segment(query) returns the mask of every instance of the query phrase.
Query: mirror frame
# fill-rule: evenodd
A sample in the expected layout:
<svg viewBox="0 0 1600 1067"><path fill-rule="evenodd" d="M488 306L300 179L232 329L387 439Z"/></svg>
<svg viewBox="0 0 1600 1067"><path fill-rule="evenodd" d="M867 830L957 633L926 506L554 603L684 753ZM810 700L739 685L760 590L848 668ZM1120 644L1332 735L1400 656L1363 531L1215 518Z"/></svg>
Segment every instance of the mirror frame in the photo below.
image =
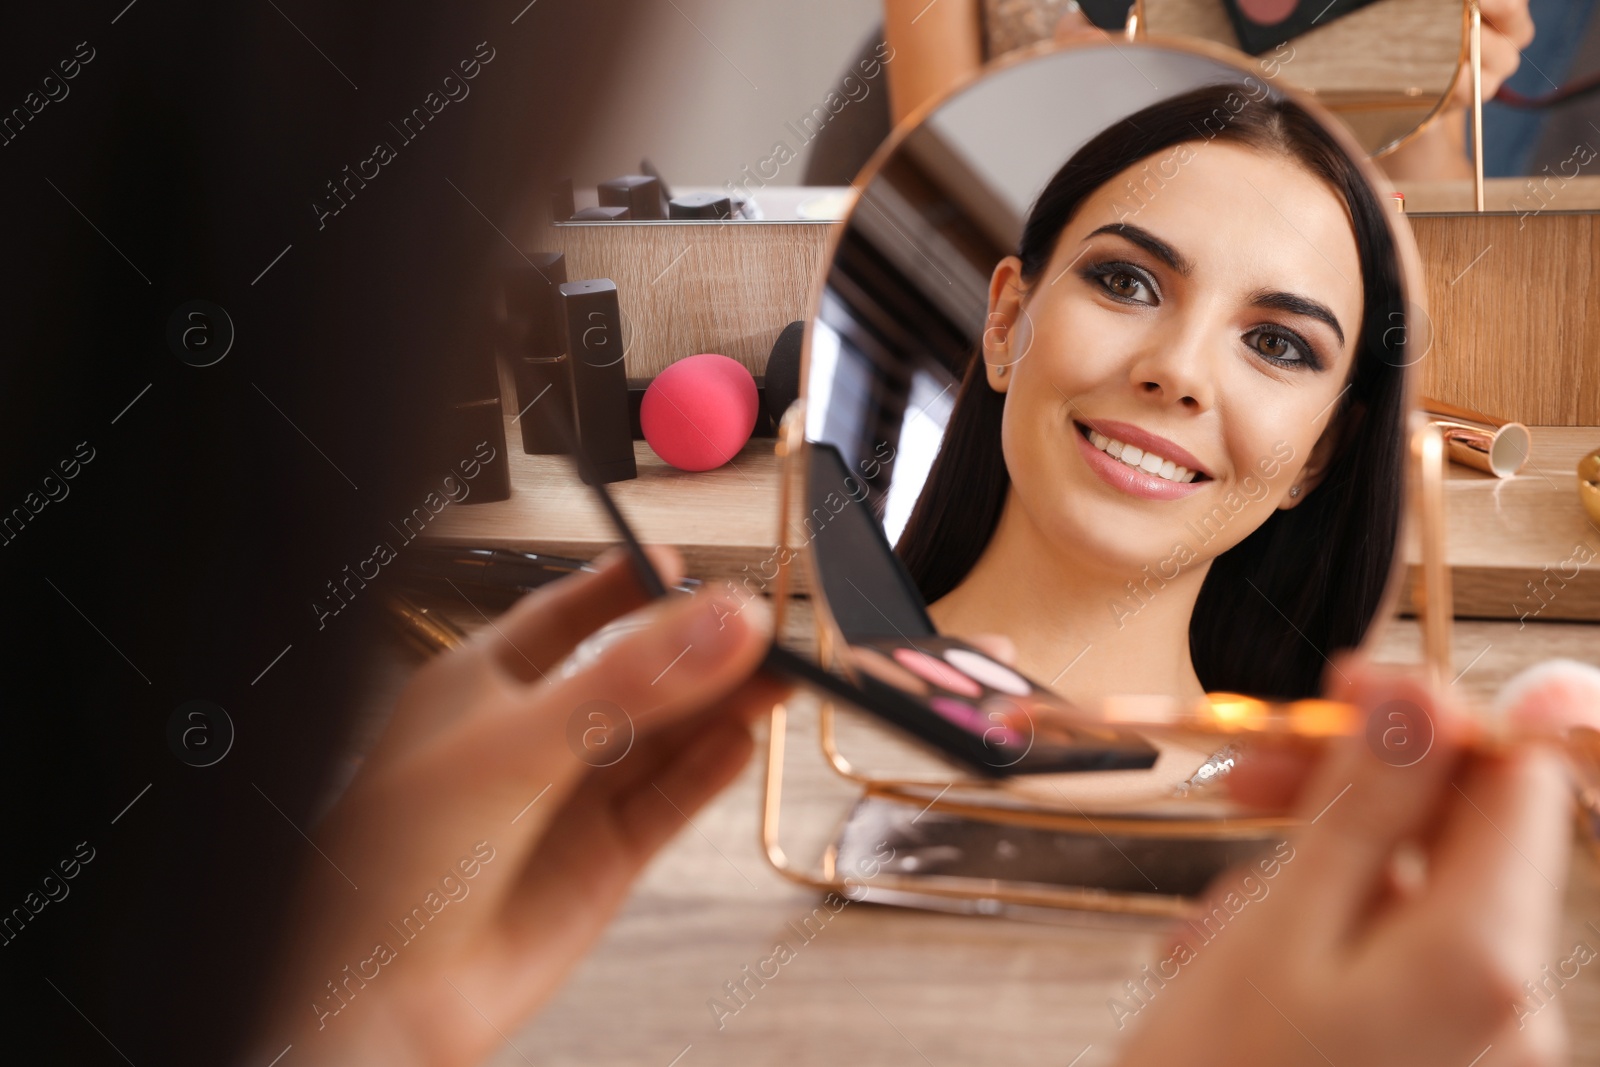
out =
<svg viewBox="0 0 1600 1067"><path fill-rule="evenodd" d="M852 184L856 199L829 236L825 270L813 283L802 345L800 397L784 416L778 435L780 494L778 521L779 571L774 592L775 626L780 632L796 583L789 566L804 567L822 665L834 665L843 637L821 591L813 542L792 551L790 523L797 502L807 501L806 392L811 369L813 335L835 257L866 190L911 133L940 108L993 74L1049 56L1106 47L1150 48L1194 55L1247 76L1261 77L1248 56L1211 42L1151 35L1120 46L1116 40L1060 44L1048 41L1004 56L917 109L890 133ZM840 751L832 703L823 699L819 709L819 744L830 770L872 795L904 800L970 818L1100 832L1108 825L1120 832L1225 838L1288 830L1299 823L1291 817L1149 819L1093 818L1040 804L1022 808L1006 803L1006 781L986 780L957 771L938 777L881 776L860 770ZM1378 632L1393 620L1405 579L1405 547L1418 527L1426 556L1437 564L1420 572L1433 593L1418 601L1428 606L1424 647L1433 671L1444 669L1435 658L1441 646L1448 657L1448 615L1440 638L1438 608L1449 609L1448 571L1442 568L1442 515L1418 522L1417 507L1440 506L1440 494L1423 491L1439 477L1425 474L1430 456L1439 461L1439 449L1422 450L1415 437L1409 442L1405 507L1384 593L1358 649L1370 646ZM1023 888L1000 890L990 880L902 878L880 876L871 886L957 899L1000 899L1019 905L1083 908L1166 915L1183 914L1187 898L1095 890ZM806 871L790 863L779 839L788 708L781 703L772 712L761 814L761 844L770 864L784 877L810 887L848 894L851 887L832 866L832 846L823 853L821 871ZM1421 260L1404 214L1396 210L1387 219L1396 250L1402 298L1410 315L1427 315ZM1291 85L1278 85L1278 89L1322 123L1381 200L1387 181L1341 123L1309 94ZM1403 390L1405 410L1414 418L1418 409L1417 374L1408 353ZM945 790L929 801L928 792Z"/></svg>

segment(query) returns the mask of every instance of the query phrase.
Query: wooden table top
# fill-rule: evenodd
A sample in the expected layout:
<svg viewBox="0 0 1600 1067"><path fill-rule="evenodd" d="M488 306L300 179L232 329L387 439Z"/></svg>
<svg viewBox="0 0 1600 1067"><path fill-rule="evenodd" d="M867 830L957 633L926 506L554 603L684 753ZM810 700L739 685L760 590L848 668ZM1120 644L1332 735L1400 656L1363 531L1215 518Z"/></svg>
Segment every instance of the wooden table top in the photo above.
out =
<svg viewBox="0 0 1600 1067"><path fill-rule="evenodd" d="M777 531L777 461L774 438L753 438L726 466L707 472L683 472L663 462L643 440L634 443L638 477L607 486L642 542L675 545L683 552L689 574L708 579L734 576L747 564L753 568L772 553ZM528 455L520 449L520 432L507 421L512 495L504 501L445 508L429 528L429 542L510 548L590 559L620 542L590 488L581 483L565 457Z"/></svg>
<svg viewBox="0 0 1600 1067"><path fill-rule="evenodd" d="M757 846L758 759L733 787L694 820L651 866L611 931L548 1007L491 1061L498 1067L525 1064L523 1055L542 1065L673 1064L683 1067L742 1064L1050 1064L1089 1067L1113 1062L1119 1034L1107 1001L1164 947L1165 921L1064 912L1053 923L952 915L867 904L848 904L808 943L790 931L818 905L817 894L785 882L766 864ZM1515 622L1463 623L1456 639L1461 663L1492 646L1459 684L1486 695L1526 661L1558 654L1594 656L1593 628L1572 624L1532 624L1520 633ZM790 761L785 820L829 829L855 796L853 790L798 750ZM1600 976L1586 972L1561 992L1573 1035L1573 1064L1600 1064ZM1600 912L1600 872L1587 849L1578 848L1560 945L1596 941L1583 920ZM743 969L769 957L780 937L799 947L794 957L733 1016L714 1012L707 1003L717 996L729 1003L723 983L743 979ZM1381 655L1405 662L1414 655L1415 627L1405 623L1392 629Z"/></svg>
<svg viewBox="0 0 1600 1067"><path fill-rule="evenodd" d="M1092 1067L1113 1062L1120 1034L1107 1003L1126 980L1162 953L1166 921L1063 911L1048 922L945 914L861 903L847 904L806 942L793 929L820 905L819 895L782 879L766 862L757 844L760 755L735 784L696 817L647 869L615 924L541 1015L513 1033L490 1062L497 1067L552 1067L873 1064L1050 1064ZM1483 702L1516 670L1551 655L1594 660L1597 648L1592 625L1548 622L1459 621L1454 638L1463 698ZM793 723L784 810L785 827L826 839L857 795L854 788L827 770ZM1600 972L1590 967L1562 991L1577 1064L1600 1064ZM1577 940L1597 944L1585 920L1600 913L1600 870L1588 849L1576 845L1561 945L1564 955ZM731 1005L724 986L772 955L779 938L795 947L794 956L733 1015L710 1008L713 997ZM1381 661L1415 662L1420 648L1415 622L1399 619L1386 629L1374 652ZM374 709L388 706L413 664L398 647L385 685L373 692ZM807 626L803 606L788 629L802 643ZM463 627L482 625L476 616L460 615Z"/></svg>

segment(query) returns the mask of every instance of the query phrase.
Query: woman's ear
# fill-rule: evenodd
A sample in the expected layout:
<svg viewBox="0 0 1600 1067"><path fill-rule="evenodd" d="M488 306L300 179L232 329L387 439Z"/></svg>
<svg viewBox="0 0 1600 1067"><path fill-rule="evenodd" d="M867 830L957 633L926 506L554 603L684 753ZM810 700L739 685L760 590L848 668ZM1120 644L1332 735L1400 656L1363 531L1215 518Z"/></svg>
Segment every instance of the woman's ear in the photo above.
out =
<svg viewBox="0 0 1600 1067"><path fill-rule="evenodd" d="M1031 323L1023 304L1024 290L1022 282L1020 260L1015 256L1007 256L998 263L991 277L988 308L981 345L988 383L995 392L1005 393L1015 372L1015 365L1025 356L1032 341Z"/></svg>
<svg viewBox="0 0 1600 1067"><path fill-rule="evenodd" d="M1340 406L1336 415L1312 448L1311 455L1287 493L1277 506L1281 510L1289 510L1299 505L1315 490L1338 455L1354 443L1364 420L1365 406L1357 401Z"/></svg>

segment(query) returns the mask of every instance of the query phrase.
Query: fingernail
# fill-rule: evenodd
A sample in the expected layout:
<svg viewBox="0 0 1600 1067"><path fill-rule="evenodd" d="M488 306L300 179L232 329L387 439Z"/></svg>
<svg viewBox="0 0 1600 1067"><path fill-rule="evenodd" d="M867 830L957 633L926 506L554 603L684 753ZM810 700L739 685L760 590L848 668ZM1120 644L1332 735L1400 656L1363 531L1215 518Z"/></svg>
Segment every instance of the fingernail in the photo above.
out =
<svg viewBox="0 0 1600 1067"><path fill-rule="evenodd" d="M745 600L742 615L747 625L754 631L764 635L770 635L773 628L773 619L768 600L765 596L756 595Z"/></svg>

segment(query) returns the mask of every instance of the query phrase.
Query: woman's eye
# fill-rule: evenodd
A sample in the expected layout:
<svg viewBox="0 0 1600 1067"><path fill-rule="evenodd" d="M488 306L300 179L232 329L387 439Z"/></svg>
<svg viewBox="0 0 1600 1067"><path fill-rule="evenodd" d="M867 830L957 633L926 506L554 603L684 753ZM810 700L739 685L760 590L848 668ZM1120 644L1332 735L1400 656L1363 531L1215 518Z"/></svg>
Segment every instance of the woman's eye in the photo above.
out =
<svg viewBox="0 0 1600 1067"><path fill-rule="evenodd" d="M1156 298L1153 285L1139 272L1121 266L1109 265L1092 269L1092 275L1099 286L1115 299L1123 302L1155 304Z"/></svg>
<svg viewBox="0 0 1600 1067"><path fill-rule="evenodd" d="M1246 334L1244 338L1246 345L1275 364L1284 365L1304 364L1314 365L1315 361L1301 341L1291 335L1275 331L1256 329Z"/></svg>
<svg viewBox="0 0 1600 1067"><path fill-rule="evenodd" d="M1123 272L1118 272L1111 275L1107 280L1107 285L1110 290L1117 295L1129 298L1135 297L1144 288L1142 282L1130 274Z"/></svg>

